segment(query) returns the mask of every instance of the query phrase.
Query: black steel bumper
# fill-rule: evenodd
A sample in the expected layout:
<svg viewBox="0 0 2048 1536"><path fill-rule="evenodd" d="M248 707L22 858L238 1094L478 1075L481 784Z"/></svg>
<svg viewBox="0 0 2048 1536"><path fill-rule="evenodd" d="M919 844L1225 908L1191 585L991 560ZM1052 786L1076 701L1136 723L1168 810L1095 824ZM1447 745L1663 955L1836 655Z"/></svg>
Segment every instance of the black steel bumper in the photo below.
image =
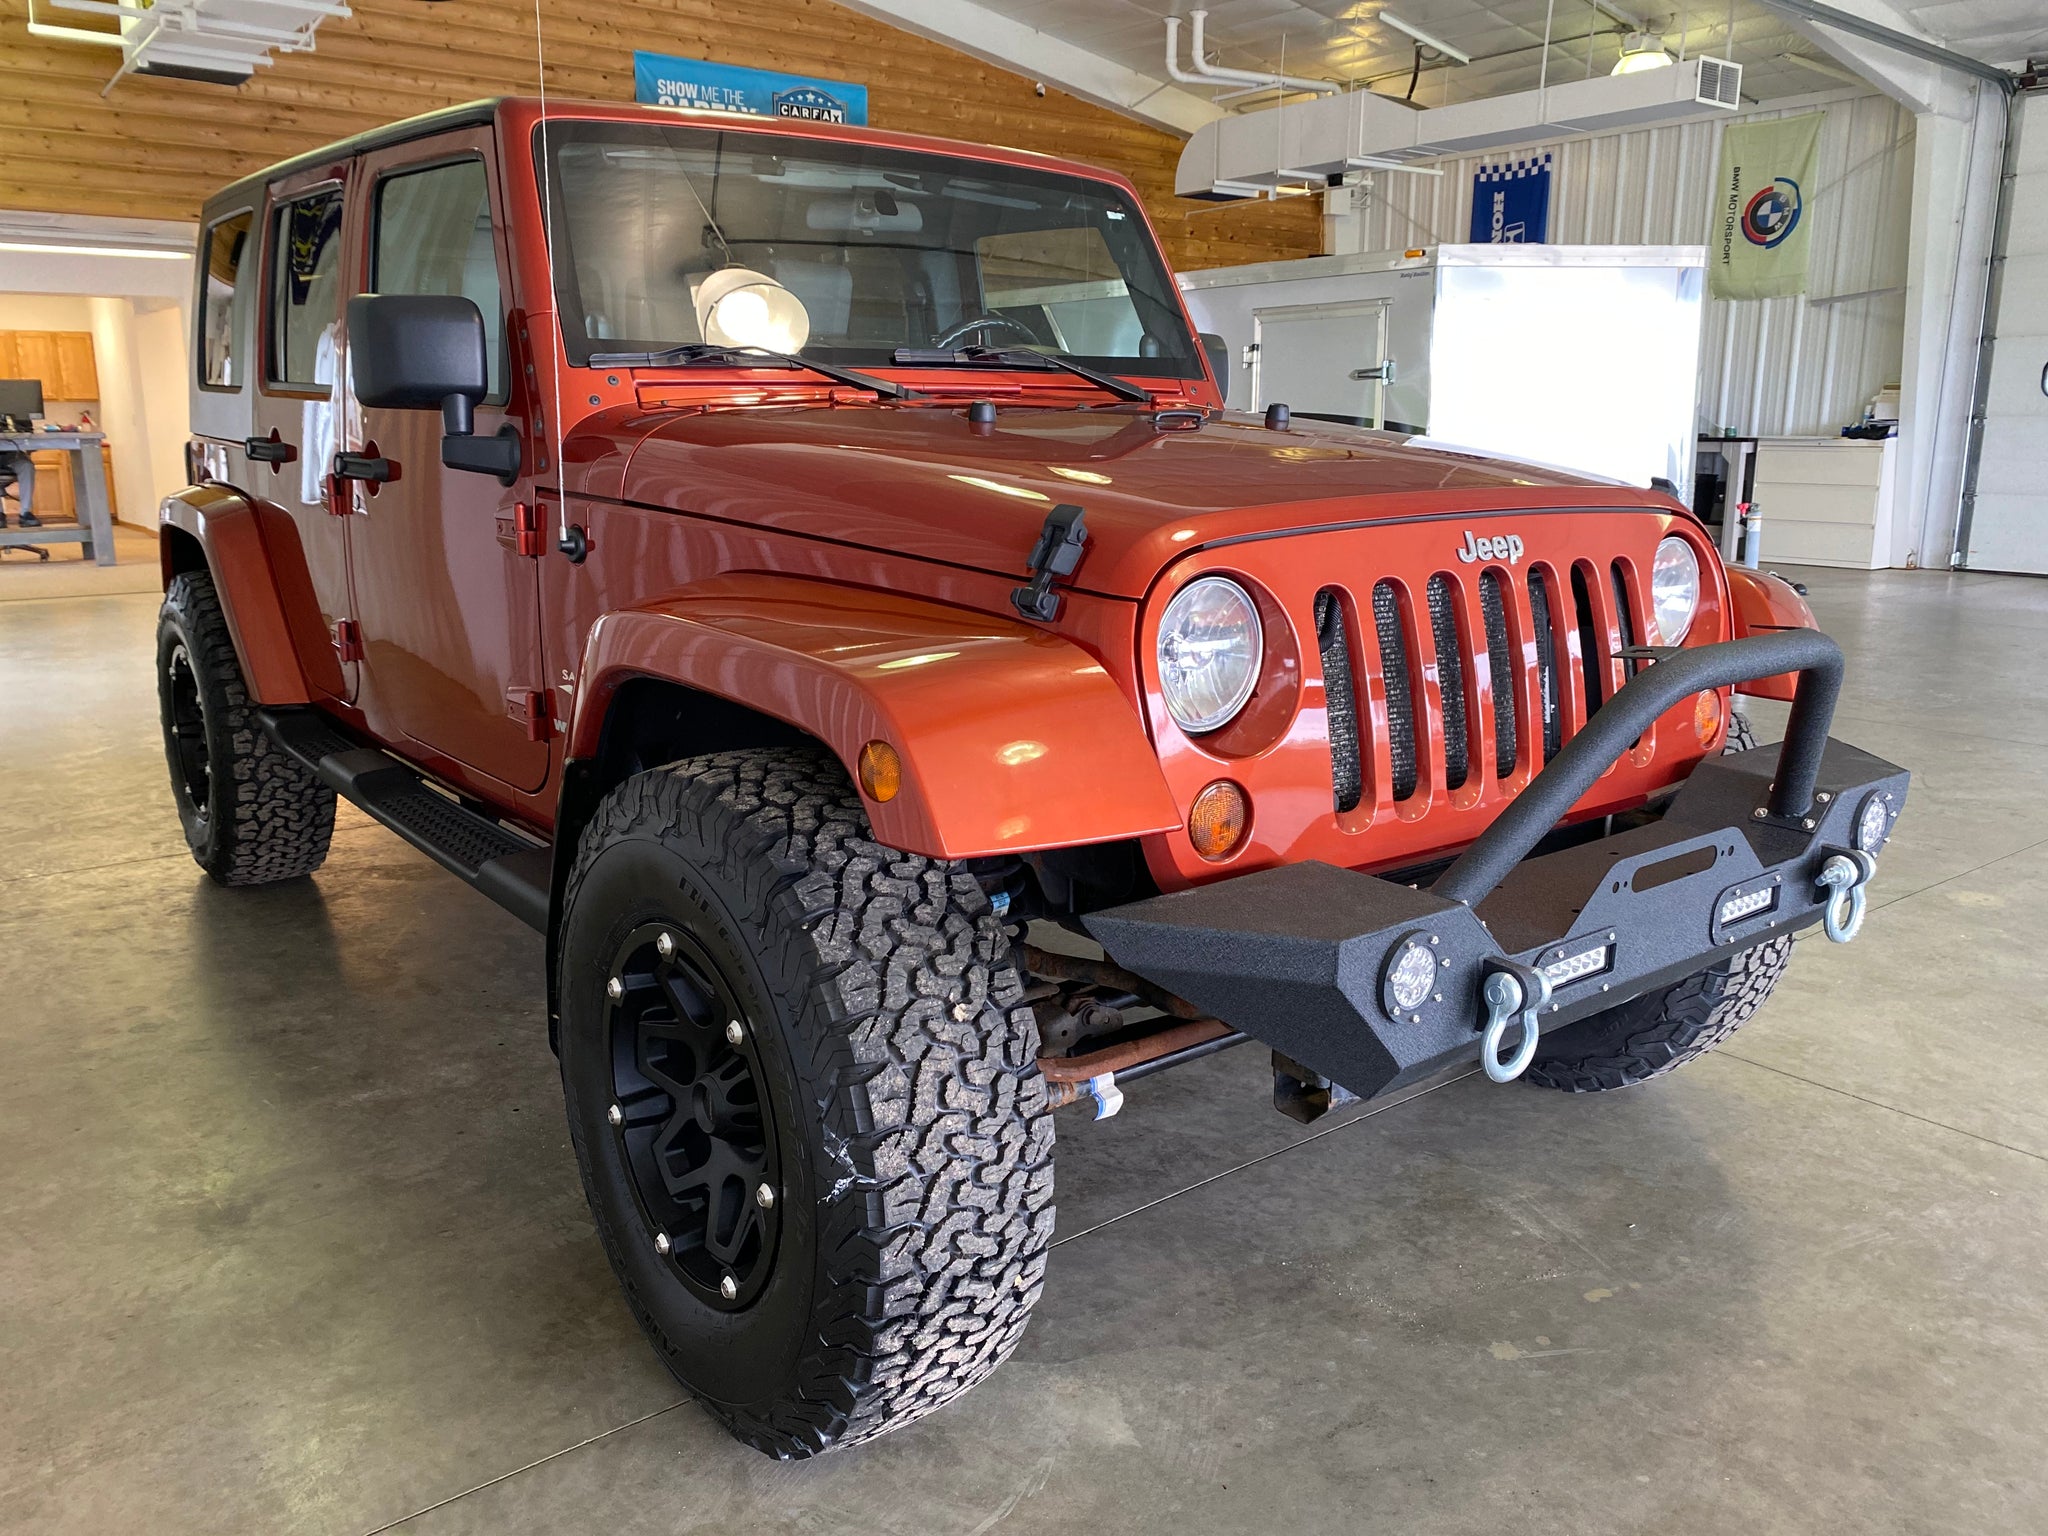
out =
<svg viewBox="0 0 2048 1536"><path fill-rule="evenodd" d="M1675 652L1633 677L1463 855L1427 890L1315 862L1276 868L1096 913L1084 921L1113 960L1368 1099L1480 1055L1484 1028L1506 997L1520 1000L1512 1012L1547 1031L1661 987L1769 938L1820 924L1831 901L1839 918L1853 892L1822 881L1853 865L1861 884L1873 866L1857 846L1858 821L1873 802L1882 807L1885 836L1906 799L1906 771L1826 735L1843 666L1839 649L1823 635L1801 629ZM1601 774L1658 716L1701 690L1793 671L1801 675L1784 745L1702 761L1654 821L1558 851L1530 856ZM1434 983L1415 1001L1416 946L1433 958ZM1502 1037L1519 1038L1518 1029L1495 1027L1487 1051L1497 1059ZM1406 955L1400 975L1411 1003L1399 1003L1393 966Z"/></svg>

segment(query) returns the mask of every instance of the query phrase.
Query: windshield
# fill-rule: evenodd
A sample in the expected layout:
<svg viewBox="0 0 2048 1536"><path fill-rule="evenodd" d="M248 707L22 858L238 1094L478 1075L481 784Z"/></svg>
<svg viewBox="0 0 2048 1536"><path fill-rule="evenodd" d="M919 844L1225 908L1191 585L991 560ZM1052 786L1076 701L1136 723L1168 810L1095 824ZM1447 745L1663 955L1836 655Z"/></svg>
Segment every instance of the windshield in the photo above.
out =
<svg viewBox="0 0 2048 1536"><path fill-rule="evenodd" d="M693 344L754 345L842 364L890 364L898 349L1037 348L1124 375L1200 378L1196 349L1169 277L1141 218L1125 195L1110 183L881 146L695 126L559 121L545 125L556 226L556 279L568 355L581 366L594 354L652 351Z"/></svg>

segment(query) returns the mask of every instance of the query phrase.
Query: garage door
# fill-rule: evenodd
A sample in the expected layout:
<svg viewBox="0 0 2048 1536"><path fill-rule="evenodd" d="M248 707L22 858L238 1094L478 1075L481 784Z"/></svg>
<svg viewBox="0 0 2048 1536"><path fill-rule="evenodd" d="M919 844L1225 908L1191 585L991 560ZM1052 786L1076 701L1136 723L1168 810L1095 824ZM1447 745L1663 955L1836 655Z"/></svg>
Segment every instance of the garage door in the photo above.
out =
<svg viewBox="0 0 2048 1536"><path fill-rule="evenodd" d="M2023 100L2019 123L2018 180L2013 192L1974 501L1966 544L1965 565L1977 569L2048 574L2048 95L2033 93Z"/></svg>

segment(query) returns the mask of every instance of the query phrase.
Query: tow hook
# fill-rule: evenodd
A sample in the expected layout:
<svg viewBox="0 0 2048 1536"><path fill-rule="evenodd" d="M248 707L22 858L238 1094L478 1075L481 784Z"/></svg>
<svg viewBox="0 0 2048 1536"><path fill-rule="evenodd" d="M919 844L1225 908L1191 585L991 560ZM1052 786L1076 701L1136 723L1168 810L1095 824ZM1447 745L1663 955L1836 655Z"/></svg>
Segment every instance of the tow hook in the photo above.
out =
<svg viewBox="0 0 2048 1536"><path fill-rule="evenodd" d="M1496 1083L1508 1083L1520 1076L1532 1062L1539 1040L1538 1014L1551 997L1552 983L1543 971L1503 959L1495 959L1483 984L1482 997L1487 1009L1480 1046L1480 1062L1487 1076ZM1503 1063L1499 1049L1509 1024L1519 1021L1522 1033L1513 1058Z"/></svg>
<svg viewBox="0 0 2048 1536"><path fill-rule="evenodd" d="M1849 849L1829 852L1816 878L1816 884L1827 894L1823 910L1823 925L1827 938L1838 943L1847 943L1857 936L1864 918L1867 904L1867 887L1875 872L1875 858L1861 850Z"/></svg>

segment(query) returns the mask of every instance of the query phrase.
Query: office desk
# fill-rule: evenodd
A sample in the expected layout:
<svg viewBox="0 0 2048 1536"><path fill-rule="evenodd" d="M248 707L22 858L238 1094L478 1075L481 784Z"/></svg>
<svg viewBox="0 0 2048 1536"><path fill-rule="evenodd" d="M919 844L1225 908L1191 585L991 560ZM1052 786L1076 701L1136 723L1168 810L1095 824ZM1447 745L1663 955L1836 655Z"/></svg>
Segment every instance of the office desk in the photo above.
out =
<svg viewBox="0 0 2048 1536"><path fill-rule="evenodd" d="M84 556L103 566L116 564L109 496L101 448L105 440L103 433L39 432L0 435L0 451L23 452L65 451L71 453L74 491L81 496L76 527L55 526L25 530L11 525L0 533L0 547L23 547L40 544L75 542L82 544Z"/></svg>

